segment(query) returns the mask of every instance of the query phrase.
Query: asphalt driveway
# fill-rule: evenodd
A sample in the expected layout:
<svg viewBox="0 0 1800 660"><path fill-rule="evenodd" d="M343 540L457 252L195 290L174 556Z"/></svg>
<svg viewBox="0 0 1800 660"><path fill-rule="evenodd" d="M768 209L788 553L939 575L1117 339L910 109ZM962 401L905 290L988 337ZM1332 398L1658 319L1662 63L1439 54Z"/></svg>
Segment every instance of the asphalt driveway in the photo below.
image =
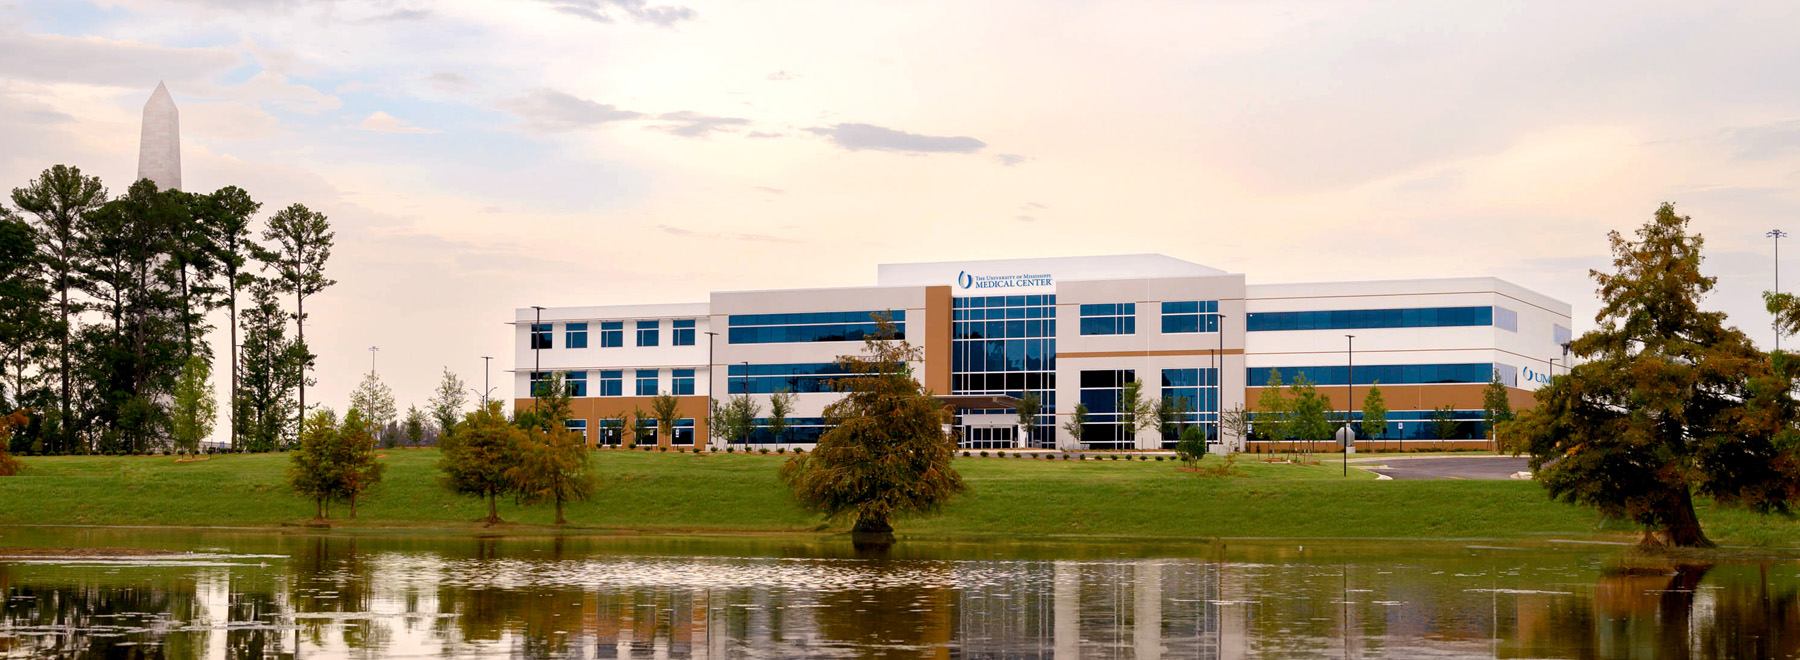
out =
<svg viewBox="0 0 1800 660"><path fill-rule="evenodd" d="M1494 456L1423 456L1419 457L1393 457L1369 459L1352 459L1351 465L1395 479L1441 479L1508 480L1516 473L1529 471L1528 457Z"/></svg>

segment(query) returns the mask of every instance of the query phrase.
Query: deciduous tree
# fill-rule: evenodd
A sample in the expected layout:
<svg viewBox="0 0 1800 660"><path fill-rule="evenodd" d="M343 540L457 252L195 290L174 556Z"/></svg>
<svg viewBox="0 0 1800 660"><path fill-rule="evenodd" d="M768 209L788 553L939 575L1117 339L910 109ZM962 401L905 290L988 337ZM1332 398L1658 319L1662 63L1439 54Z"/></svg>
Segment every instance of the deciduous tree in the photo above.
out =
<svg viewBox="0 0 1800 660"><path fill-rule="evenodd" d="M1362 417L1363 433L1374 438L1384 438L1386 433L1387 417L1388 410L1382 393L1377 381L1372 383L1362 404Z"/></svg>
<svg viewBox="0 0 1800 660"><path fill-rule="evenodd" d="M533 427L526 430L517 463L508 470L508 475L521 501L528 504L551 501L555 508L555 525L565 525L564 507L566 502L586 500L592 494L595 484L590 453L583 437L564 428L549 430Z"/></svg>
<svg viewBox="0 0 1800 660"><path fill-rule="evenodd" d="M933 510L964 489L963 482L951 465L953 445L943 429L949 413L912 375L910 364L920 359L919 352L903 340L892 340L892 322L877 315L878 333L865 338L864 354L839 357L837 364L849 376L833 383L844 395L825 409L827 429L813 452L791 458L782 468L782 477L802 504L829 517L855 515L853 533L867 540L891 540L893 516Z"/></svg>
<svg viewBox="0 0 1800 660"><path fill-rule="evenodd" d="M1498 442L1500 430L1504 424L1512 420L1515 416L1511 406L1508 391L1505 385L1500 379L1498 371L1495 371L1490 381L1483 390L1483 412L1487 427L1487 436L1490 441Z"/></svg>
<svg viewBox="0 0 1800 660"><path fill-rule="evenodd" d="M203 356L193 355L186 360L172 397L172 436L177 449L190 455L196 452L200 443L211 435L215 426L217 407L210 379L210 367Z"/></svg>
<svg viewBox="0 0 1800 660"><path fill-rule="evenodd" d="M423 444L429 423L425 415L415 406L409 406L403 426L404 431L408 444L413 447L417 447Z"/></svg>
<svg viewBox="0 0 1800 660"><path fill-rule="evenodd" d="M386 384L382 382L376 372L372 371L367 373L351 395L350 410L359 413L370 428L370 433L378 438L397 417L397 406L391 390Z"/></svg>
<svg viewBox="0 0 1800 660"><path fill-rule="evenodd" d="M1461 422L1455 418L1455 412L1452 406L1447 404L1437 408L1432 411L1430 422L1432 433L1438 439L1454 439L1461 433Z"/></svg>
<svg viewBox="0 0 1800 660"><path fill-rule="evenodd" d="M1800 492L1800 439L1796 436L1795 361L1785 354L1763 355L1740 330L1726 326L1724 314L1700 306L1716 280L1701 273L1703 237L1688 232L1688 219L1666 203L1630 239L1618 232L1610 233L1613 262L1610 272L1593 271L1601 302L1594 329L1570 343L1570 351L1582 360L1535 392L1536 406L1524 412L1507 433L1532 455L1533 474L1554 499L1591 505L1610 515L1627 518L1663 536L1663 542L1679 546L1710 546L1693 506L1695 493L1762 512L1787 512Z"/></svg>
<svg viewBox="0 0 1800 660"><path fill-rule="evenodd" d="M466 392L467 388L461 378L445 366L439 384L429 402L430 413L437 426L440 437L451 432L464 416L468 401Z"/></svg>
<svg viewBox="0 0 1800 660"><path fill-rule="evenodd" d="M316 411L303 422L296 451L291 454L291 463L288 471L290 483L296 492L315 501L315 520L325 520L328 515L328 504L342 489L344 468L337 453L339 430L335 416L328 408Z"/></svg>
<svg viewBox="0 0 1800 660"><path fill-rule="evenodd" d="M1020 399L1015 408L1017 414L1019 430L1022 436L1021 441L1021 446L1030 446L1031 440L1039 426L1038 417L1042 411L1042 402L1039 396L1034 393L1027 392Z"/></svg>
<svg viewBox="0 0 1800 660"><path fill-rule="evenodd" d="M1257 410L1255 414L1256 425L1268 439L1277 441L1287 439L1291 430L1288 422L1291 415L1292 404L1288 398L1280 370L1272 369L1264 387L1259 394Z"/></svg>
<svg viewBox="0 0 1800 660"><path fill-rule="evenodd" d="M768 420L768 428L775 442L780 443L785 442L790 423L789 419L794 410L794 394L783 388L771 395Z"/></svg>
<svg viewBox="0 0 1800 660"><path fill-rule="evenodd" d="M1312 442L1331 439L1334 430L1329 413L1329 403L1307 376L1303 373L1296 377L1289 387L1291 399L1289 414L1285 420L1286 436L1307 442L1309 452Z"/></svg>
<svg viewBox="0 0 1800 660"><path fill-rule="evenodd" d="M1069 420L1065 423L1063 428L1071 435L1074 445L1073 449L1081 449L1085 430L1089 420L1089 412L1085 404L1078 403L1072 411Z"/></svg>
<svg viewBox="0 0 1800 660"><path fill-rule="evenodd" d="M1136 436L1142 430L1150 426L1156 421L1152 404L1142 395L1143 381L1134 378L1122 386L1118 401L1118 414L1119 424L1124 434L1124 441L1130 446L1135 446Z"/></svg>
<svg viewBox="0 0 1800 660"><path fill-rule="evenodd" d="M485 523L492 525L501 522L497 512L497 498L511 489L511 483L506 473L517 463L524 431L507 420L502 412L500 401L490 401L488 405L468 414L456 427L441 439L442 455L440 466L446 477L446 485L455 493L483 498L489 504Z"/></svg>
<svg viewBox="0 0 1800 660"><path fill-rule="evenodd" d="M333 454L339 458L336 462L342 466L342 479L337 497L347 500L350 507L350 518L356 518L358 499L381 480L385 466L378 461L378 444L377 433L382 427L355 407L347 412L336 438Z"/></svg>
<svg viewBox="0 0 1800 660"><path fill-rule="evenodd" d="M653 418L656 422L659 437L655 443L661 444L665 438L672 445L674 429L680 417L679 404L679 399L671 394L664 392L652 398L651 405Z"/></svg>
<svg viewBox="0 0 1800 660"><path fill-rule="evenodd" d="M1176 453L1190 468L1195 467L1207 452L1207 444L1204 433L1196 426L1189 426L1183 430L1176 446Z"/></svg>

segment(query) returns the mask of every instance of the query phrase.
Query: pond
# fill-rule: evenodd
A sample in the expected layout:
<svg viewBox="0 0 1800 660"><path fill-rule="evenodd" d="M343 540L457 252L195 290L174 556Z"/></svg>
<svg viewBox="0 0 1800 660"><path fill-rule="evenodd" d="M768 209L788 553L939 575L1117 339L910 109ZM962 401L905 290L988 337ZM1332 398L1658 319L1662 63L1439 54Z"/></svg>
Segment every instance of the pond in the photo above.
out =
<svg viewBox="0 0 1800 660"><path fill-rule="evenodd" d="M1774 555L1687 566L1637 555L1617 546L1550 542L1514 546L1439 543L1250 541L1207 544L902 544L883 554L859 553L838 539L566 537L490 538L422 535L39 528L0 530L0 583L5 591L0 656L91 655L134 657L524 656L589 658L874 657L1772 657L1800 653L1800 560Z"/></svg>

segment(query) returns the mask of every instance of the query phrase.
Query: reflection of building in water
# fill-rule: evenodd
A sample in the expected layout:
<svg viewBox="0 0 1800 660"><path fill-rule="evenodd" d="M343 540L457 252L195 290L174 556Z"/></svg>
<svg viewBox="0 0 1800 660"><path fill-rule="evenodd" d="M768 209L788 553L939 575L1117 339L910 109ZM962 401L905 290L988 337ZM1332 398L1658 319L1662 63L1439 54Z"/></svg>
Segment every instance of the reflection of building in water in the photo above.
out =
<svg viewBox="0 0 1800 660"><path fill-rule="evenodd" d="M1221 573L1217 564L1155 560L1141 560L1125 562L1052 562L1052 618L1050 647L1058 657L1110 656L1143 658L1174 657L1238 657L1222 634L1221 617L1228 606L1221 603Z"/></svg>

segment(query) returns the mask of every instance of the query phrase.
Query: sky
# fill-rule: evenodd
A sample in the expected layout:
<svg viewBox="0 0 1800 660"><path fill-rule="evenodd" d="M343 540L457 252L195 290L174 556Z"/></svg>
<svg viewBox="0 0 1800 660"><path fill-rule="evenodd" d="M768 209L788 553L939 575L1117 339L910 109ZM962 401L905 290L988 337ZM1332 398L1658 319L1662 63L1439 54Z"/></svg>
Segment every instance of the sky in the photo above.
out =
<svg viewBox="0 0 1800 660"><path fill-rule="evenodd" d="M140 110L158 81L166 82L180 109L185 187L196 192L237 184L273 210L298 202L330 216L338 243L327 272L338 284L310 301L307 337L320 357L308 399L341 408L372 360L402 407L424 404L444 367L479 385L483 355L493 355L496 384L512 366L511 312L517 307L704 301L711 290L870 285L881 262L1158 252L1244 274L1250 283L1495 275L1572 303L1577 333L1591 327L1596 305L1588 270L1608 264L1606 232L1634 229L1670 200L1707 239L1707 271L1720 281L1709 303L1765 345L1773 338L1758 298L1776 279L1769 229L1800 230L1800 4L1632 2L1541 3L691 2L684 0L517 0L510 2L322 2L291 0L0 0L0 189L22 185L52 163L75 164L121 193L135 175Z"/></svg>

